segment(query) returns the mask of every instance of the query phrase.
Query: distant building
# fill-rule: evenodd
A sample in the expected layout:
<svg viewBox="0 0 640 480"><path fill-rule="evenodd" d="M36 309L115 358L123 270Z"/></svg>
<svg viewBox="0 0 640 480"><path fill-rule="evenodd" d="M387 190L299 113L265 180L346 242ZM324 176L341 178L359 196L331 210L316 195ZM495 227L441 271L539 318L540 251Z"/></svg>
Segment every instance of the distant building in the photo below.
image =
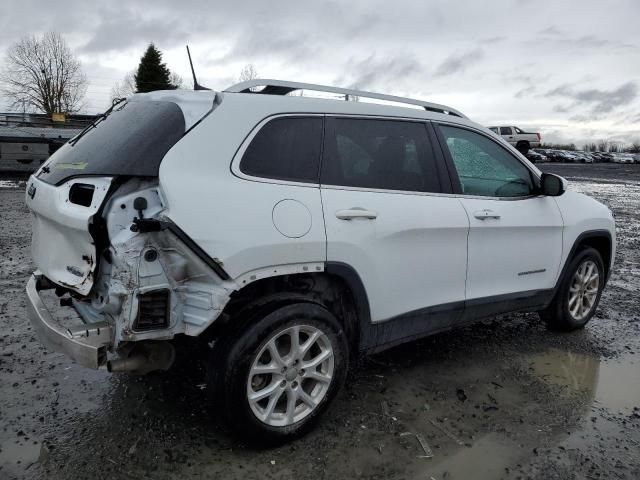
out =
<svg viewBox="0 0 640 480"><path fill-rule="evenodd" d="M91 115L67 115L63 122L55 121L43 114L0 113L0 172L33 172L56 150L98 117Z"/></svg>

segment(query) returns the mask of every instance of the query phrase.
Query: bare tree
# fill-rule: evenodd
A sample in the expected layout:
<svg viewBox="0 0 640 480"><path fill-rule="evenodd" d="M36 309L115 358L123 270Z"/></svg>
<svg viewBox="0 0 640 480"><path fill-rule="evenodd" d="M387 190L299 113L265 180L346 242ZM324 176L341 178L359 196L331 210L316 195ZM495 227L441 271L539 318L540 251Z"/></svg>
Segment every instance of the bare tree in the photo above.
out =
<svg viewBox="0 0 640 480"><path fill-rule="evenodd" d="M130 71L124 76L122 80L117 82L111 89L111 100L128 97L136 92L136 88L134 75L135 73L134 71Z"/></svg>
<svg viewBox="0 0 640 480"><path fill-rule="evenodd" d="M598 151L605 152L607 152L609 148L609 142L605 140L600 140L598 143Z"/></svg>
<svg viewBox="0 0 640 480"><path fill-rule="evenodd" d="M596 143L592 142L585 144L584 150L590 152L595 152L597 151L597 147Z"/></svg>
<svg viewBox="0 0 640 480"><path fill-rule="evenodd" d="M170 83L176 87L176 89L184 89L185 87L185 83L183 78L178 74L172 71L170 74Z"/></svg>
<svg viewBox="0 0 640 480"><path fill-rule="evenodd" d="M258 74L257 70L254 66L253 64L246 64L242 69L240 73L239 80L241 82L252 80L258 78Z"/></svg>
<svg viewBox="0 0 640 480"><path fill-rule="evenodd" d="M6 55L4 71L0 76L2 92L8 97L12 107L28 105L49 115L56 112L65 113L77 112L82 106L82 100L86 92L87 84L86 78L82 72L80 63L74 56L61 35L55 32L48 32L41 37L26 36L10 47Z"/></svg>
<svg viewBox="0 0 640 480"><path fill-rule="evenodd" d="M629 152L632 153L640 153L640 141L638 140L632 142L629 148Z"/></svg>

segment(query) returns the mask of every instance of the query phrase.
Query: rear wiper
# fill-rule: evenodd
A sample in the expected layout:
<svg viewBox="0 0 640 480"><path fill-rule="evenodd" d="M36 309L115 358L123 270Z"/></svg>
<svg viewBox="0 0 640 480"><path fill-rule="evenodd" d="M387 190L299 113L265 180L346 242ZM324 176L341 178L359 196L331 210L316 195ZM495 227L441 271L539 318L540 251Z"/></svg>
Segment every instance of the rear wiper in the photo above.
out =
<svg viewBox="0 0 640 480"><path fill-rule="evenodd" d="M72 138L69 142L70 145L73 146L90 130L97 127L98 124L107 118L114 108L126 100L126 98L122 98L118 99L114 99L111 106L103 113L92 123L83 129L79 134Z"/></svg>

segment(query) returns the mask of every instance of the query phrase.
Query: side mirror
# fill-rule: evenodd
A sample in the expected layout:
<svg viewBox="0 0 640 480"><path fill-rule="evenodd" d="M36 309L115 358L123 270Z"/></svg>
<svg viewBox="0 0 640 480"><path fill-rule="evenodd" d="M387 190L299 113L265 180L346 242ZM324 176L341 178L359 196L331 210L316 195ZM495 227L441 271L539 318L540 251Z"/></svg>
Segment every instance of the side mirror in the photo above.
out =
<svg viewBox="0 0 640 480"><path fill-rule="evenodd" d="M566 181L561 177L557 175L548 173L542 173L540 181L540 189L542 194L548 196L560 196L565 192L566 188Z"/></svg>

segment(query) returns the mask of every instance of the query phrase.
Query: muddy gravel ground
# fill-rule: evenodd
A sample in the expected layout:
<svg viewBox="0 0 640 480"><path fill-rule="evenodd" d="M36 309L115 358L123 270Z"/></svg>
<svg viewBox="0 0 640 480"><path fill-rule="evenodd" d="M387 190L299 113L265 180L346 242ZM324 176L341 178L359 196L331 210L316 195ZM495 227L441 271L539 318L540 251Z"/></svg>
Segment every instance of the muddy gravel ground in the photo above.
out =
<svg viewBox="0 0 640 480"><path fill-rule="evenodd" d="M615 269L595 317L583 331L560 335L546 330L536 314L507 315L457 331L442 334L365 359L351 371L347 384L317 428L303 439L276 449L256 450L236 442L219 423L220 414L207 404L202 349L192 348L182 353L172 371L140 377L87 370L42 347L26 319L24 285L33 267L29 255L30 221L21 190L9 181L0 184L0 478L133 478L219 478L268 479L272 478L489 479L499 478L588 479L640 479L640 184L640 165L552 165L541 166L569 178L573 189L592 195L612 208L617 222L618 250Z"/></svg>

